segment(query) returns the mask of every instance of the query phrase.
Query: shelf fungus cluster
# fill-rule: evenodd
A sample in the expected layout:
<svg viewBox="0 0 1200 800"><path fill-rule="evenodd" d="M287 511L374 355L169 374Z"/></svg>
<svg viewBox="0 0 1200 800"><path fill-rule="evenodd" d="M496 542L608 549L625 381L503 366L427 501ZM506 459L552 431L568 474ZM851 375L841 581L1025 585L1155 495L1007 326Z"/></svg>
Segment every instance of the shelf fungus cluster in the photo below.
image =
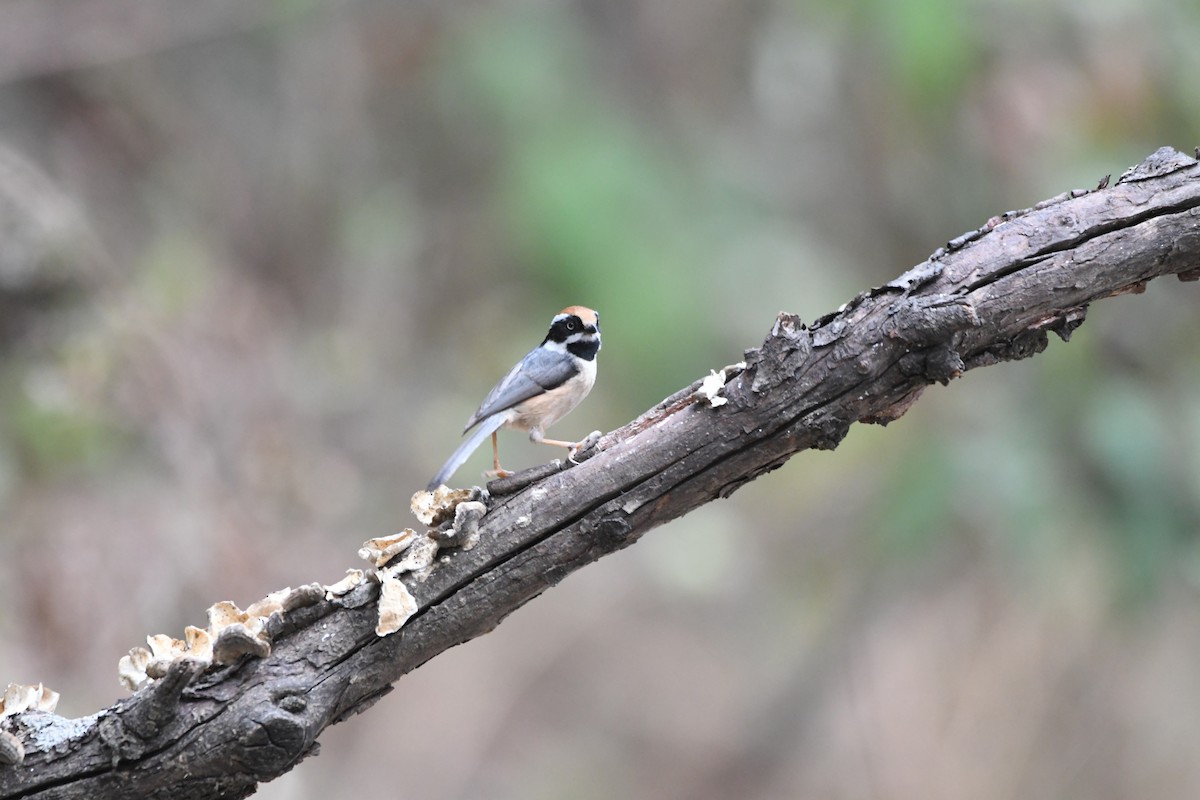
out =
<svg viewBox="0 0 1200 800"><path fill-rule="evenodd" d="M187 626L182 640L163 634L147 635L147 647L133 647L129 653L121 658L118 667L120 682L132 692L165 675L173 662L186 658L209 664L228 664L245 655L262 658L270 654L271 642L266 625L272 616L316 603L331 591L339 589L346 579L332 586L310 584L296 588L288 587L272 593L243 610L231 601L220 601L207 609L209 623L205 628Z"/></svg>
<svg viewBox="0 0 1200 800"><path fill-rule="evenodd" d="M420 492L413 496L412 511L425 524L431 526L423 535L411 529L365 542L357 553L376 568L372 574L359 569L348 570L346 576L332 585L311 584L278 590L243 610L231 601L220 601L209 608L207 627L187 626L182 640L165 634L147 635L146 646L135 647L120 659L118 670L121 683L133 692L165 676L173 663L186 658L205 664L229 664L244 656L263 659L271 653L271 617L323 601L337 602L369 579L380 584L376 633L383 637L399 630L417 610L417 602L400 577L407 574L422 582L431 574L440 549L454 547L468 550L478 541L478 522L486 512L480 489L456 490L440 487L436 492Z"/></svg>
<svg viewBox="0 0 1200 800"><path fill-rule="evenodd" d="M443 487L434 492L421 492L413 497L412 510L423 523L432 526L424 535L408 529L393 535L371 539L360 548L359 555L377 568L372 576L359 569L348 570L346 577L331 585L311 584L294 589L290 587L274 592L243 610L231 601L220 601L209 608L207 627L187 626L182 640L164 634L148 635L146 647L136 646L120 660L118 670L121 683L132 692L166 675L172 663L185 658L208 664L229 664L244 656L263 658L272 652L268 623L272 616L324 600L337 601L370 578L380 583L379 614L376 632L381 637L399 630L417 610L417 602L399 577L407 573L422 581L431 573L439 550L448 547L471 548L478 539L478 520L487 512L479 490L451 490Z"/></svg>
<svg viewBox="0 0 1200 800"><path fill-rule="evenodd" d="M727 403L728 399L721 394L728 380L745 370L746 366L745 361L724 367L720 370L710 370L710 374L702 379L693 395L700 401L707 402L710 407L716 408Z"/></svg>
<svg viewBox="0 0 1200 800"><path fill-rule="evenodd" d="M22 763L25 755L25 749L20 739L2 726L6 718L14 717L26 711L40 711L50 713L55 711L60 695L56 692L40 684L27 685L10 683L0 695L0 766L14 766Z"/></svg>
<svg viewBox="0 0 1200 800"><path fill-rule="evenodd" d="M413 495L411 506L413 512L421 522L432 527L422 535L410 528L392 535L371 539L364 543L357 554L376 567L376 575L380 583L379 614L375 633L382 637L398 631L416 612L418 603L400 577L407 573L423 582L432 572L438 552L443 548L454 547L469 551L478 540L478 522L487 511L478 489L453 490L443 486L431 492L423 491Z"/></svg>
<svg viewBox="0 0 1200 800"><path fill-rule="evenodd" d="M0 719L18 714L27 710L33 710L51 712L55 710L60 697L59 693L52 690L40 683L28 685L9 683L0 698Z"/></svg>

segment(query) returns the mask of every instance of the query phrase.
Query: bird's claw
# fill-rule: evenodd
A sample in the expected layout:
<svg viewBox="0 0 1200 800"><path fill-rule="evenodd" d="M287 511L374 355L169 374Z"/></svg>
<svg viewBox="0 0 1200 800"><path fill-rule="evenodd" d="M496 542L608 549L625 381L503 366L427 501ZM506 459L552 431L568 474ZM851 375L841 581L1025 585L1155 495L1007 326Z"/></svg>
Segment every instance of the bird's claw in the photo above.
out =
<svg viewBox="0 0 1200 800"><path fill-rule="evenodd" d="M582 440L574 444L568 451L568 461L572 464L577 465L581 462L575 459L578 454L586 452L594 447L602 436L601 432L597 430L590 433Z"/></svg>

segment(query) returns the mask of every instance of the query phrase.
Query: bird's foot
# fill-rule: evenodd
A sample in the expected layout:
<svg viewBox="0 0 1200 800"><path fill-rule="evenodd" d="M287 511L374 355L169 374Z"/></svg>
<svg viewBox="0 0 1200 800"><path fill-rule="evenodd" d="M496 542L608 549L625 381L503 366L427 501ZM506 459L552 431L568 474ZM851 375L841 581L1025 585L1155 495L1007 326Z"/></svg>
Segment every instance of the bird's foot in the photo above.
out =
<svg viewBox="0 0 1200 800"><path fill-rule="evenodd" d="M602 435L599 430L589 433L587 437L571 446L568 450L568 460L573 464L577 465L581 462L576 457L582 454L585 454L595 447Z"/></svg>
<svg viewBox="0 0 1200 800"><path fill-rule="evenodd" d="M489 480L494 479L511 477L514 473L498 466L494 469L485 471L482 475Z"/></svg>

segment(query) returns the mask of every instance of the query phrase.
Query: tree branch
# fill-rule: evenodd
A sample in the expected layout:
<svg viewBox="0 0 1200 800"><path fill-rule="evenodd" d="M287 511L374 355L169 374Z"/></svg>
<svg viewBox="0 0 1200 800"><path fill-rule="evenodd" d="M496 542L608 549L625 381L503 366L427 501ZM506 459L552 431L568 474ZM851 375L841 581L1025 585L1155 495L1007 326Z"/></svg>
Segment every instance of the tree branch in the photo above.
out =
<svg viewBox="0 0 1200 800"><path fill-rule="evenodd" d="M576 569L635 542L652 528L733 491L807 448L833 449L854 421L886 423L902 415L930 383L946 383L969 369L1027 357L1045 349L1050 331L1067 340L1094 300L1141 291L1150 279L1175 273L1182 281L1200 279L1200 163L1164 147L1107 188L1065 194L1023 211L1009 212L954 240L913 269L806 326L796 316L780 315L763 344L717 378L684 388L620 429L607 434L579 466L496 482L476 547L451 551L424 580L404 579L418 607L397 634L377 636L379 584L370 581L333 601L316 594L266 622L273 648L265 658L245 656L224 667L179 659L164 677L122 702L80 721L27 711L8 724L25 746L24 763L0 768L0 798L243 797L317 750L317 737L325 727L366 709L402 676L448 648L492 630L507 615Z"/></svg>

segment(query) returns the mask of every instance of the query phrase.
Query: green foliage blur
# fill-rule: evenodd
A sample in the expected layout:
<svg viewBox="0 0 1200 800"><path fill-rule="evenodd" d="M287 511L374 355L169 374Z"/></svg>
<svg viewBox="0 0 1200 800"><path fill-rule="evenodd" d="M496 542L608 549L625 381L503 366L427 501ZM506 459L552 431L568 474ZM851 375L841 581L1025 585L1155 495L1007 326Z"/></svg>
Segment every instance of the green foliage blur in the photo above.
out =
<svg viewBox="0 0 1200 800"><path fill-rule="evenodd" d="M220 598L247 604L281 586L338 579L362 540L413 525L407 499L439 466L484 392L541 337L556 310L577 302L600 310L605 338L594 394L551 432L565 439L615 427L762 341L780 310L813 319L917 263L944 242L1000 213L1114 176L1165 144L1189 153L1200 141L1200 5L1153 0L1015 2L932 0L436 4L114 1L108 14L62 0L14 0L0 21L0 325L0 680L54 685L69 716L89 713L117 698L115 661L148 633L178 633ZM1028 361L978 370L926 396L888 428L856 426L835 453L802 453L783 468L570 579L483 640L448 653L405 680L378 709L328 733L326 754L262 790L263 797L324 797L346 786L391 790L378 764L396 765L420 797L927 797L1180 797L1200 794L1195 671L1200 560L1200 326L1195 285L1162 282L1094 306L1073 338ZM505 465L524 468L548 457L517 434L501 433ZM489 458L480 452L456 478L474 484ZM404 726L416 715L428 736L408 740Z"/></svg>

